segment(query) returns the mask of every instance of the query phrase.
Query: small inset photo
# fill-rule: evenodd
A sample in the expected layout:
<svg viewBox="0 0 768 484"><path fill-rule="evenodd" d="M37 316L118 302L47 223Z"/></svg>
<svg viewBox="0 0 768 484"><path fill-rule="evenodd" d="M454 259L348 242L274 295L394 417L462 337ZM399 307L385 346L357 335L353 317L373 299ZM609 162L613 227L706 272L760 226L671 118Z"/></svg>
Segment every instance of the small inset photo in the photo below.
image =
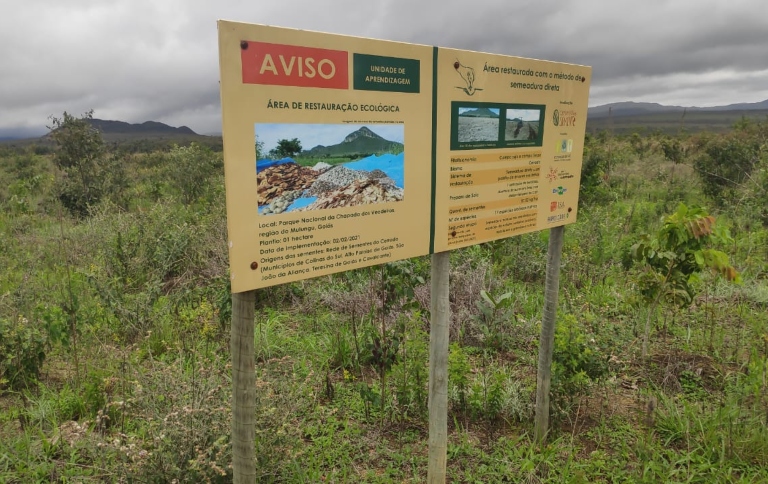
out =
<svg viewBox="0 0 768 484"><path fill-rule="evenodd" d="M542 114L541 110L537 109L511 109L507 108L505 118L506 124L504 137L505 141L523 140L532 141L538 140L541 134L540 129Z"/></svg>
<svg viewBox="0 0 768 484"><path fill-rule="evenodd" d="M490 141L496 143L499 136L499 117L500 109L487 107L468 107L458 106L458 139L459 143L466 143Z"/></svg>

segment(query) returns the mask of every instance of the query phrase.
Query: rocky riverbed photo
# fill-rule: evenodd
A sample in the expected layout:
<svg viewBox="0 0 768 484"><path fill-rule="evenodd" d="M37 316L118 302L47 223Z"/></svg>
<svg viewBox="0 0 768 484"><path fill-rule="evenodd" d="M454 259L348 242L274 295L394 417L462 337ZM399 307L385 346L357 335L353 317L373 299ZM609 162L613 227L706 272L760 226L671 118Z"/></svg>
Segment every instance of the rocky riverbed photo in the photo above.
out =
<svg viewBox="0 0 768 484"><path fill-rule="evenodd" d="M279 159L261 159L256 162L259 215L265 215L343 207L404 200L404 144L384 138L365 125L344 136L341 142L327 146L321 144L290 157ZM300 130L297 125L287 125L295 131L289 131L287 137L296 132L349 129L347 125L302 125ZM373 128L401 138L402 125ZM339 163L339 158L350 161ZM274 125L263 128L266 132Z"/></svg>

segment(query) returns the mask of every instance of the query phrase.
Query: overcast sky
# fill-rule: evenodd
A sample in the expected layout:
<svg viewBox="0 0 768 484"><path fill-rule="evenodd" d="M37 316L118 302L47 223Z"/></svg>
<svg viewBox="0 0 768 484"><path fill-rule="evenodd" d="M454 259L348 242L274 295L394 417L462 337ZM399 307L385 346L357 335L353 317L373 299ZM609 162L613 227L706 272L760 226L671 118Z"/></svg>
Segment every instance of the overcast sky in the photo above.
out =
<svg viewBox="0 0 768 484"><path fill-rule="evenodd" d="M628 100L690 106L707 106L768 100L768 6L764 0L461 0L252 0L0 0L0 137L19 130L34 135L43 133L49 117L67 111L78 115L92 108L96 118L141 122L152 119L176 126L186 125L200 133L221 132L216 20L224 19L528 57L594 66L589 106Z"/></svg>

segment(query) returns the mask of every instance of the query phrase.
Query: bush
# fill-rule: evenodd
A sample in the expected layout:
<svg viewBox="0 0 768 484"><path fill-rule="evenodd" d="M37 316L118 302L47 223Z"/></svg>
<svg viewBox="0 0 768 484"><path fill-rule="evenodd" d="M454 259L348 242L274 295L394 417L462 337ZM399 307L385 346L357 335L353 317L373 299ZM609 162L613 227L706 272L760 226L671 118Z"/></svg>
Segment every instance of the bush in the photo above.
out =
<svg viewBox="0 0 768 484"><path fill-rule="evenodd" d="M606 174L609 168L610 156L605 147L605 143L601 142L592 136L586 136L585 142L581 173L581 183L579 201L580 205L607 199L609 194L609 189L605 181Z"/></svg>
<svg viewBox="0 0 768 484"><path fill-rule="evenodd" d="M105 190L105 181L108 174L104 167L105 146L100 132L89 123L92 118L93 111L89 111L80 118L76 118L64 111L63 118L53 117L50 136L55 141L57 148L53 158L55 164L61 172L57 185L58 198L67 210L75 216L86 216L89 208L100 200Z"/></svg>
<svg viewBox="0 0 768 484"><path fill-rule="evenodd" d="M45 359L47 339L45 332L20 315L16 320L10 320L0 317L0 389L7 384L12 388L18 388L36 382Z"/></svg>
<svg viewBox="0 0 768 484"><path fill-rule="evenodd" d="M758 165L766 136L765 127L760 124L754 125L745 121L732 132L716 137L711 137L703 141L702 154L694 161L694 169L702 180L704 193L720 204L734 200L738 188L747 180Z"/></svg>
<svg viewBox="0 0 768 484"><path fill-rule="evenodd" d="M168 178L172 185L178 192L181 200L186 204L194 203L205 194L211 185L210 179L218 174L223 174L223 161L221 155L214 153L208 148L194 143L187 147L175 146L168 155Z"/></svg>
<svg viewBox="0 0 768 484"><path fill-rule="evenodd" d="M608 359L597 351L597 347L594 337L589 336L580 326L575 316L567 313L556 327L554 345L552 371L552 384L553 402L561 404L566 397L572 398L581 394L588 388L589 384L605 376L608 372Z"/></svg>

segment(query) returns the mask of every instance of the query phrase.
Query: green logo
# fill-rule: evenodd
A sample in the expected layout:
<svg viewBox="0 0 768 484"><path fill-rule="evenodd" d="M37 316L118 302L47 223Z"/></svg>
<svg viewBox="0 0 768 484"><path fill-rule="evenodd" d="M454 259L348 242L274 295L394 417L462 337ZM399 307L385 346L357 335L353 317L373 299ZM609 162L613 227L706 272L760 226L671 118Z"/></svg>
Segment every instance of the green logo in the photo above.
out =
<svg viewBox="0 0 768 484"><path fill-rule="evenodd" d="M559 110L555 109L553 113L553 124L556 126L560 125L559 124Z"/></svg>

